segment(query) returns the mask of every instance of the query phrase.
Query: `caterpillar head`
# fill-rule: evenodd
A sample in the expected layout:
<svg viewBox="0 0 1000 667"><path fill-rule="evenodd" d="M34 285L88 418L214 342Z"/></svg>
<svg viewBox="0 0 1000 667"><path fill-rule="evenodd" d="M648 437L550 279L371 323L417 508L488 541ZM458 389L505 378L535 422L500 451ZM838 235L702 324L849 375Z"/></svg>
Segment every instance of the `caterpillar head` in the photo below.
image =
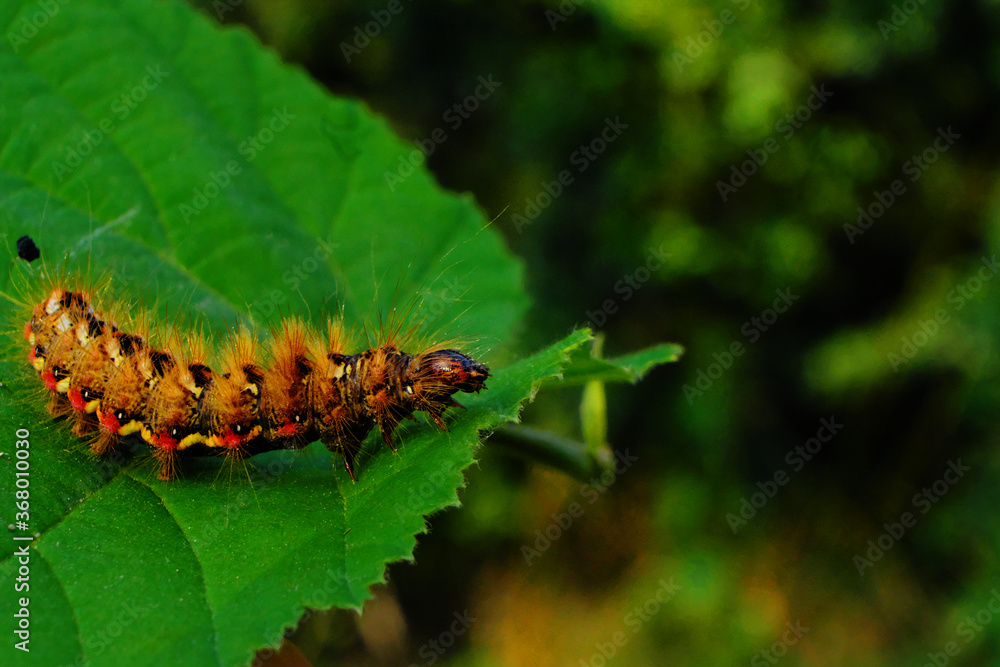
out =
<svg viewBox="0 0 1000 667"><path fill-rule="evenodd" d="M411 367L414 388L419 387L438 394L449 395L459 391L467 393L478 392L485 387L485 381L490 375L488 367L455 349L444 349L430 352L415 358Z"/></svg>

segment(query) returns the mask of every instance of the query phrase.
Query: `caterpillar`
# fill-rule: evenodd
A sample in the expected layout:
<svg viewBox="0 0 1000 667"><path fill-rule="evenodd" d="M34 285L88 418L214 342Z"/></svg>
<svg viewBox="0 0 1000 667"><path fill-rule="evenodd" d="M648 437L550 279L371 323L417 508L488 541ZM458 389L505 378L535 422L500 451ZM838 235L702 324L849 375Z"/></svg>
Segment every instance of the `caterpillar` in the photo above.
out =
<svg viewBox="0 0 1000 667"><path fill-rule="evenodd" d="M337 321L329 321L322 337L297 318L284 319L265 353L250 332L243 327L226 343L215 371L204 342L196 336L181 341L176 333L165 347L154 346L144 317L132 317L120 326L113 315L95 305L94 293L84 288L55 286L32 310L23 332L28 346L28 360L49 394L49 414L68 419L76 436L93 436L90 449L101 456L127 443L144 442L159 464L159 479L169 481L177 476L178 457L218 454L241 457L278 449L300 449L318 439L341 458L351 480L356 480L355 457L367 435L378 425L383 441L394 453L393 432L403 420L415 420L414 412L426 412L437 428L448 430L442 416L449 407L464 408L452 396L458 392L479 393L490 376L489 367L456 349L435 345L415 354L401 351L397 334L378 345L350 355L344 327ZM26 237L18 242L19 256L28 261L38 256L37 247Z"/></svg>

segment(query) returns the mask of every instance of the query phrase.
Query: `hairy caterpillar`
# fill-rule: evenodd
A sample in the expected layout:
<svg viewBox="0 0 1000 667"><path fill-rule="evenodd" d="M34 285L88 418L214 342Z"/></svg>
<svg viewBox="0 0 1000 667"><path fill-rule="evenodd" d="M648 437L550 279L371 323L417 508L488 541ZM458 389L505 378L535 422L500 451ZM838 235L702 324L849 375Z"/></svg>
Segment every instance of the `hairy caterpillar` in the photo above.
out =
<svg viewBox="0 0 1000 667"><path fill-rule="evenodd" d="M141 317L119 324L111 313L99 309L89 290L57 286L34 308L24 327L29 361L49 392L49 413L70 419L75 435L97 434L90 447L95 454L105 454L127 440L144 440L158 461L160 480L174 479L179 456L221 453L244 456L277 449L299 449L317 439L342 456L347 473L355 480L355 456L367 434L377 425L385 443L394 451L393 430L417 411L426 412L440 429L447 430L442 415L448 407L463 407L451 397L458 392L480 392L490 374L485 365L455 349L435 345L414 355L401 350L396 336L375 347L351 355L342 325L330 321L322 338L298 319L285 319L263 355L251 333L241 329L225 346L218 372L212 368L205 345L197 338L170 341L169 349L156 348ZM30 262L38 253L28 237L18 241L19 255Z"/></svg>

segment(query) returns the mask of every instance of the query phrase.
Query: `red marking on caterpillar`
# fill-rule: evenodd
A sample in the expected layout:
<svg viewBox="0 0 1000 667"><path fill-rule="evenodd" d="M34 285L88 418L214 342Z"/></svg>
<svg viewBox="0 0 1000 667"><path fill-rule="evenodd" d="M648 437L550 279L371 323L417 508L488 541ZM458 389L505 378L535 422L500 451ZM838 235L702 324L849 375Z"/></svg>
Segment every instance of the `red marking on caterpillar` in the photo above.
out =
<svg viewBox="0 0 1000 667"><path fill-rule="evenodd" d="M447 408L462 407L452 396L458 392L479 393L490 375L488 367L456 349L436 345L415 354L401 350L397 334L377 346L351 354L342 326L331 322L323 338L297 319L284 320L264 353L247 330L239 332L226 344L219 364L211 366L203 343L197 338L159 348L153 345L147 327L133 319L119 327L111 313L101 309L87 289L56 287L34 308L23 332L29 346L26 356L50 394L49 411L72 422L75 435L96 435L90 449L103 455L129 441L143 440L159 463L159 479L174 479L179 456L221 454L240 457L278 449L300 449L317 438L342 458L348 474L355 480L355 457L367 435L377 426L385 444L395 451L393 431L416 412L426 412L439 428L447 430L442 417Z"/></svg>

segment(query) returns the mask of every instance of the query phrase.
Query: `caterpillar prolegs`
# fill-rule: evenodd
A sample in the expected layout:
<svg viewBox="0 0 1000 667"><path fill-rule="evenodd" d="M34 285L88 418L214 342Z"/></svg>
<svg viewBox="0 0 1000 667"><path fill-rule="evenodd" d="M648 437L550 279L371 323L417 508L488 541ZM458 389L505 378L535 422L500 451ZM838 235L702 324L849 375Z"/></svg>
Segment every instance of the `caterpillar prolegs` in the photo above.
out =
<svg viewBox="0 0 1000 667"><path fill-rule="evenodd" d="M351 478L355 480L355 457L367 435L378 425L384 442L394 451L393 430L417 411L426 412L437 426L447 431L442 415L450 407L463 407L451 397L458 392L480 392L490 374L488 367L455 349L435 346L415 354L403 352L393 340L355 354L348 354L346 337L339 323L330 323L323 338L297 319L284 319L264 355L250 332L241 329L225 346L217 372L210 365L205 346L197 337L182 342L175 340L161 350L153 346L141 320L133 323L134 331L122 330L110 314L95 308L90 291L57 287L35 306L23 334L30 347L28 358L50 394L49 411L69 418L77 435L97 434L90 447L97 454L104 454L126 441L144 440L158 461L160 480L174 479L179 456L224 453L240 457L277 449L299 449L319 438L333 453L339 453Z"/></svg>

